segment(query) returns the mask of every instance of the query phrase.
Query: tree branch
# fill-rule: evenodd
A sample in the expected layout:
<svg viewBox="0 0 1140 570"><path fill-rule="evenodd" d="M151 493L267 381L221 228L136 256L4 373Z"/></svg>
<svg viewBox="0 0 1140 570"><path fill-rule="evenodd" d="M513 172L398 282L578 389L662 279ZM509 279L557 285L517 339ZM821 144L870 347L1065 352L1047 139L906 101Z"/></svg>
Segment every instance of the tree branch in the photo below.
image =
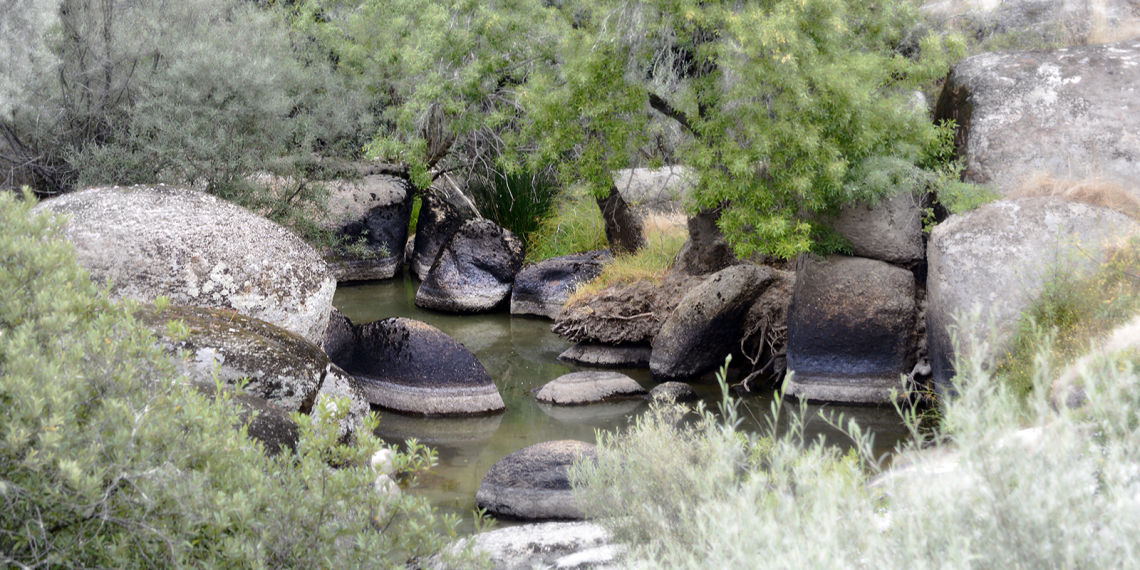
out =
<svg viewBox="0 0 1140 570"><path fill-rule="evenodd" d="M693 135L697 135L696 134L686 114L676 109L667 101L652 91L648 91L648 95L649 103L651 107L664 115L675 120Z"/></svg>

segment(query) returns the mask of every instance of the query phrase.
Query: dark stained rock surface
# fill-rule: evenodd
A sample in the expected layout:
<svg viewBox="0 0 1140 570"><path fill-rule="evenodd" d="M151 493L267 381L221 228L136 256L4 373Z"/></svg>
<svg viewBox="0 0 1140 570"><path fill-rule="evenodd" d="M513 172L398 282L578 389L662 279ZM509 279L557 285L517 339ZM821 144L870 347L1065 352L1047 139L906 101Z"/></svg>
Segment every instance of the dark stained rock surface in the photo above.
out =
<svg viewBox="0 0 1140 570"><path fill-rule="evenodd" d="M890 389L903 390L899 377L910 372L915 363L916 325L915 280L911 272L880 261L844 256L817 257L803 254L799 261L794 295L788 318L788 347L787 364L790 376L785 381L785 393L811 401L888 404Z"/></svg>
<svg viewBox="0 0 1140 570"><path fill-rule="evenodd" d="M1140 198L1135 182L1140 178L1140 114L1140 92L1134 88L1140 82L1140 38L1109 44L1031 51L982 53L955 64L937 104L937 119L954 119L958 124L957 150L965 165L964 181L991 185L1005 196L1013 196L1020 188L1023 178L1042 173L1061 178L1095 178L1120 183L1133 190L1133 198Z"/></svg>
<svg viewBox="0 0 1140 570"><path fill-rule="evenodd" d="M490 310L509 298L513 282L523 263L526 247L520 238L489 220L480 219L467 221L451 238L442 249L416 294L415 304L420 307L449 312L478 312Z"/></svg>
<svg viewBox="0 0 1140 570"><path fill-rule="evenodd" d="M334 362L356 378L360 387L371 404L407 413L427 415L466 415L502 411L504 403L494 383L472 353L445 333L425 323L405 318L391 318L352 327L354 341L350 350L336 350L331 356Z"/></svg>
<svg viewBox="0 0 1140 570"><path fill-rule="evenodd" d="M330 397L347 399L348 407L344 412L344 417L339 422L339 434L343 440L350 440L358 428L363 426L365 418L370 411L370 405L357 379L336 365L329 363L320 389L318 393L318 404L321 398Z"/></svg>
<svg viewBox="0 0 1140 570"><path fill-rule="evenodd" d="M532 445L509 455L497 462L487 473L476 496L477 505L497 516L523 520L573 520L582 518L582 514L576 503L567 473L567 468L580 458L589 459L596 458L596 446L573 440L559 440Z"/></svg>
<svg viewBox="0 0 1140 570"><path fill-rule="evenodd" d="M402 268L414 195L414 190L406 177L384 174L367 175L358 181L334 181L326 183L330 193L327 218L320 224L351 245L361 243L362 247L349 250L343 247L329 253L326 257L339 282L391 278Z"/></svg>
<svg viewBox="0 0 1140 570"><path fill-rule="evenodd" d="M953 216L933 229L929 244L926 323L933 378L939 391L948 390L955 373L953 365L955 354L949 330L958 325L955 315L980 311L979 319L970 328L959 330L959 338L971 337L986 342L998 355L1008 350L1019 317L1039 296L1051 274L1059 270L1069 274L1087 274L1103 263L1105 250L1140 232L1140 223L1119 212L1053 197L997 201L960 216ZM964 357L970 356L967 343L963 345Z"/></svg>
<svg viewBox="0 0 1140 570"><path fill-rule="evenodd" d="M552 258L525 267L516 275L511 295L511 314L531 314L552 318L556 318L562 307L579 284L589 282L601 274L605 264L613 258L607 250L600 250Z"/></svg>
<svg viewBox="0 0 1140 570"><path fill-rule="evenodd" d="M596 371L581 371L564 375L544 385L537 390L536 397L537 401L563 405L593 403L618 398L639 397L647 394L646 390L630 377L616 372Z"/></svg>
<svg viewBox="0 0 1140 570"><path fill-rule="evenodd" d="M763 266L738 265L727 268L713 275L697 287L686 293L653 340L650 367L655 379L663 381L695 378L715 369L723 363L726 356L738 350L744 332L742 328L747 312L761 292L775 280L774 270Z"/></svg>
<svg viewBox="0 0 1140 570"><path fill-rule="evenodd" d="M97 283L111 282L112 296L150 302L160 295L168 297L172 304L226 309L269 322L298 334L314 344L320 342L331 308L337 281L319 253L287 229L238 206L202 192L160 185L85 189L42 202L35 209L70 216L64 234L75 247L77 259Z"/></svg>
<svg viewBox="0 0 1140 570"><path fill-rule="evenodd" d="M422 195L416 234L411 262L411 271L422 280L426 279L429 271L442 248L450 239L453 233L459 229L466 221L475 217L474 213L465 209L443 191L434 189Z"/></svg>
<svg viewBox="0 0 1140 570"><path fill-rule="evenodd" d="M322 341L322 348L334 363L349 357L355 341L355 334L353 330L353 324L336 308L331 311Z"/></svg>
<svg viewBox="0 0 1140 570"><path fill-rule="evenodd" d="M136 317L156 334L165 350L173 355L185 350L185 358L178 361L179 371L187 376L197 386L215 387L215 376L227 385L233 386L243 379L248 379L244 389L246 393L264 400L278 409L288 412L309 412L320 388L329 360L321 349L298 335L266 322L226 310L194 307L167 306L161 313L145 306L136 311ZM190 331L185 339L171 338L166 324L172 320L182 322Z"/></svg>
<svg viewBox="0 0 1140 570"><path fill-rule="evenodd" d="M648 368L652 349L649 343L643 342L614 345L590 342L580 342L561 353L558 359L590 366L628 368Z"/></svg>
<svg viewBox="0 0 1140 570"><path fill-rule="evenodd" d="M665 400L675 402L683 402L694 401L700 398L697 393L689 384L679 382L671 381L660 384L652 389L649 394L650 398L655 401L660 400Z"/></svg>

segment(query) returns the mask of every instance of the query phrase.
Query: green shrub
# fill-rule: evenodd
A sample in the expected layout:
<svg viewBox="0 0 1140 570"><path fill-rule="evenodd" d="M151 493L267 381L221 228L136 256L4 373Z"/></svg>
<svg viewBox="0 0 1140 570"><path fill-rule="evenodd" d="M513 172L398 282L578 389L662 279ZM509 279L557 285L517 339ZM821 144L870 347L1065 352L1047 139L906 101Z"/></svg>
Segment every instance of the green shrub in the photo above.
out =
<svg viewBox="0 0 1140 570"><path fill-rule="evenodd" d="M247 437L237 411L223 390L213 403L174 377L174 368L149 332L131 316L131 305L110 302L76 263L71 246L58 240L60 224L47 216L28 214L34 199L0 192L0 254L6 262L0 267L0 404L6 412L0 422L0 566L28 568L283 567L311 568L376 567L403 568L407 560L441 550L453 532L455 520L436 518L424 500L408 495L396 500L382 497L371 488L376 475L367 461L381 443L365 428L358 431L354 445L338 444L335 420L348 408L323 399L311 416L296 415L301 434L297 452L267 457L259 443ZM413 445L412 455L399 455L396 464L404 469L423 468L433 456Z"/></svg>
<svg viewBox="0 0 1140 570"><path fill-rule="evenodd" d="M604 234L604 223L594 197L583 188L570 188L555 204L552 215L542 220L533 240L528 246L527 262L537 262L545 259L582 252L608 248L609 244Z"/></svg>
<svg viewBox="0 0 1140 570"><path fill-rule="evenodd" d="M1099 568L1140 566L1134 543L1140 528L1140 512L1135 507L1140 441L1135 435L1140 404L1137 372L1129 358L1112 354L1084 380L1089 404L1081 413L1054 412L1039 388L1023 408L1020 396L986 370L983 359L958 363L957 398L944 404L942 425L927 439L917 434L892 460L901 470L876 481L880 460L872 455L869 435L851 430L857 454L845 456L820 441L806 441L796 413L770 422L767 442L735 432L731 414L723 424L703 414L695 424L676 426L660 407L621 435L600 437L598 466L578 465L574 472L575 487L590 516L632 544L626 568L986 568ZM1040 369L1033 379L1038 388L1046 386L1047 375ZM985 354L981 348L957 353Z"/></svg>
<svg viewBox="0 0 1140 570"><path fill-rule="evenodd" d="M544 220L554 206L558 195L557 179L548 173L508 172L492 171L483 176L474 176L469 185L470 192L476 206L482 215L520 236L530 246L535 240Z"/></svg>

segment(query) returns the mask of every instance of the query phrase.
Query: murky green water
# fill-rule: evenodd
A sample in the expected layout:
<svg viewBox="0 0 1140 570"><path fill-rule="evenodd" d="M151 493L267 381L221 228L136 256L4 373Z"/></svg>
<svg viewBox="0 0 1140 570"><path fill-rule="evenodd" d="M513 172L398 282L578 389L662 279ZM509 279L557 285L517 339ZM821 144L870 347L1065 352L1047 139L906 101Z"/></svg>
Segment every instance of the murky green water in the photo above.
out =
<svg viewBox="0 0 1140 570"><path fill-rule="evenodd" d="M467 519L475 506L475 495L485 473L502 457L530 445L550 440L571 439L595 443L595 430L613 430L625 427L631 418L648 408L642 399L586 406L560 407L537 403L531 391L562 375L585 368L559 361L556 357L572 344L549 332L551 321L536 317L512 317L507 311L476 315L454 315L420 309L413 303L418 282L414 277L339 286L333 304L356 324L392 317L405 317L421 320L450 335L473 352L496 383L505 402L507 411L497 415L473 418L421 418L383 410L377 434L390 443L401 443L411 436L438 449L439 464L433 473L423 476L413 492L425 495L442 511L456 511ZM877 434L876 443L880 454L888 451L907 434L893 410L859 407L827 406L831 412L846 414ZM772 398L770 393L744 400L744 430L758 430L770 410ZM821 435L838 445L846 445L846 438L817 417L807 425L810 437ZM694 385L704 400L714 409L721 396L717 385ZM655 385L647 369L620 369L650 390Z"/></svg>

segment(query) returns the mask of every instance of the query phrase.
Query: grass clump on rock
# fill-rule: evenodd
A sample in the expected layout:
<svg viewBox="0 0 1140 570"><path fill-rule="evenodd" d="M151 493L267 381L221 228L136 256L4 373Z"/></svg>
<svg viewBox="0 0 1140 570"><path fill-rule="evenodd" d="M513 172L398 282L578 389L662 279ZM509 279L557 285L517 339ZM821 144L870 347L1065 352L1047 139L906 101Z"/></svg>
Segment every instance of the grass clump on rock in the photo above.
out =
<svg viewBox="0 0 1140 570"><path fill-rule="evenodd" d="M454 531L455 520L436 518L424 500L406 495L394 499L372 490L377 475L368 460L382 445L367 426L357 431L353 445L338 444L337 421L348 409L347 402L320 401L310 416L295 415L300 434L297 450L268 457L258 442L249 438L231 394L221 389L212 401L181 380L151 333L133 318L131 305L110 302L77 264L71 246L59 240L60 221L29 214L34 198L0 192L0 255L6 261L0 269L0 401L6 412L0 423L0 567L283 567L316 568L370 566L402 568L408 559L440 551ZM412 454L398 454L394 463L399 472L430 465L433 455L415 447Z"/></svg>

